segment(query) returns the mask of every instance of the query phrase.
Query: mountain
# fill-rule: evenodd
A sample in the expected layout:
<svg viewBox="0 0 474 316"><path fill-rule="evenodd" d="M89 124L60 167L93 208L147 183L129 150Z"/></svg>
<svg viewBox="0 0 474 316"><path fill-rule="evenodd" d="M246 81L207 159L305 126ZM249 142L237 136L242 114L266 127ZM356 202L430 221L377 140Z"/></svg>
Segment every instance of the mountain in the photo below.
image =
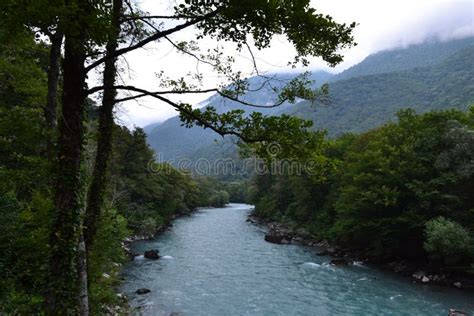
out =
<svg viewBox="0 0 474 316"><path fill-rule="evenodd" d="M412 45L406 48L401 48L390 50L381 51L370 55L360 63L349 68L330 79L333 81L345 80L350 78L371 75L401 71L421 67L434 65L442 61L457 52L463 49L474 45L474 37L467 38L449 41L429 41L422 44Z"/></svg>
<svg viewBox="0 0 474 316"><path fill-rule="evenodd" d="M223 138L209 130L205 130L199 127L187 128L182 127L179 117L173 117L162 123L148 125L144 129L148 136L148 143L157 153L159 158L167 162L175 163L181 159L186 159L196 157L195 152L201 148L223 147L215 141ZM242 100L249 103L266 105L275 103L277 98L276 94L272 89L273 87L280 88L288 81L294 78L298 74L292 73L280 73L276 74L269 74L268 76L274 78L271 82L266 84L268 78L256 77L249 78L249 89L252 90L242 97ZM201 103L206 106L214 106L219 113L242 108L242 104L222 97L218 95L214 95L206 101ZM314 81L316 86L319 86L327 81L335 75L322 71L312 73L310 79ZM279 107L266 109L257 109L261 112L267 115L273 115L282 110L292 106L292 105L285 103ZM199 152L209 152L209 150L202 150Z"/></svg>
<svg viewBox="0 0 474 316"><path fill-rule="evenodd" d="M346 132L361 132L380 125L389 120L394 119L397 111L403 108L410 107L421 113L433 110L448 108L466 109L470 104L474 104L474 45L459 51L438 64L401 71L356 77L346 80L341 80L329 84L331 105L322 107L315 107L304 101L290 109L285 109L279 112L313 120L315 128L328 130L330 136L336 136Z"/></svg>
<svg viewBox="0 0 474 316"><path fill-rule="evenodd" d="M469 104L474 104L474 37L446 42L430 42L401 49L380 52L369 56L360 63L337 75L317 71L313 76L317 85L329 82L331 105L315 107L304 101L294 105L286 105L262 112L269 115L291 114L306 119L314 120L315 129L327 129L331 138L346 132L361 132L380 125L393 118L399 109L410 107L420 112L445 108L465 109ZM148 143L164 160L174 162L178 159L184 158L194 160L201 157L212 159L235 156L237 151L230 140L222 141L220 137L211 131L198 128L187 129L181 126L179 118L175 117L148 129ZM268 104L275 101L275 93L269 89L262 89L246 94L244 101L261 104ZM216 107L218 113L242 107L242 105L214 95L207 101L207 105ZM263 78L250 78L251 87L258 87L262 82ZM295 74L278 74L278 79L291 79Z"/></svg>
<svg viewBox="0 0 474 316"><path fill-rule="evenodd" d="M156 122L158 123L153 123L144 127L143 130L144 128L145 133L150 134L154 132L152 131L163 123L161 122Z"/></svg>

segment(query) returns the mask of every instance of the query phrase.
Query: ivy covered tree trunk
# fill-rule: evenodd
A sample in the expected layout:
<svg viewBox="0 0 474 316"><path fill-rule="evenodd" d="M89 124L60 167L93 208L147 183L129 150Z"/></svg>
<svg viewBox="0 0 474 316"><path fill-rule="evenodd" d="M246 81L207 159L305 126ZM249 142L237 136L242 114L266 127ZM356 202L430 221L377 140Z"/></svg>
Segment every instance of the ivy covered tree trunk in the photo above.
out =
<svg viewBox="0 0 474 316"><path fill-rule="evenodd" d="M79 284L79 298L78 296L79 314L81 316L86 316L90 315L89 299L88 290L88 285L87 262L87 255L85 243L84 236L81 232L78 248L78 255L77 264Z"/></svg>
<svg viewBox="0 0 474 316"><path fill-rule="evenodd" d="M81 197L82 193L81 164L83 145L83 119L84 103L86 95L85 90L85 82L86 74L84 66L86 55L85 46L86 24L77 22L77 26L65 33L65 54L63 66L64 78L62 101L62 114L59 120L57 175L55 191L55 212L50 237L50 259L48 288L45 299L45 307L47 314L62 315L77 313L77 303L79 294L78 277L76 268L81 217ZM87 1L79 1L79 5L86 7Z"/></svg>
<svg viewBox="0 0 474 316"><path fill-rule="evenodd" d="M47 156L50 161L53 161L54 153L53 147L55 130L57 126L57 116L56 114L58 102L58 87L60 68L61 47L63 42L63 34L59 31L55 31L57 32L50 37L51 43L50 54L49 59L47 99L46 107L44 108L44 112L47 129L47 138L46 142L47 146Z"/></svg>
<svg viewBox="0 0 474 316"><path fill-rule="evenodd" d="M113 32L106 46L106 55L108 58L105 63L103 82L104 88L102 106L100 106L97 150L96 154L92 181L89 189L86 213L84 225L84 235L87 251L91 250L98 223L100 219L101 209L103 205L107 181L107 173L108 163L112 147L112 135L114 123L113 116L113 108L115 104L116 91L114 87L115 83L117 69L116 68L116 58L111 58L117 49L120 30L120 18L123 4L123 0L113 0L112 26Z"/></svg>

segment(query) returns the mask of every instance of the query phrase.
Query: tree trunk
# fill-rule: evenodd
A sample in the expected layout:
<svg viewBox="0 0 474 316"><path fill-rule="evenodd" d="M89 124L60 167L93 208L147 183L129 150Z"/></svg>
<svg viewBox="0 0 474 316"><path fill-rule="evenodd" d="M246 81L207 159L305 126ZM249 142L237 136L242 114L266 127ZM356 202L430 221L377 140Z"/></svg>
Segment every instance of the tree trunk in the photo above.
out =
<svg viewBox="0 0 474 316"><path fill-rule="evenodd" d="M116 90L114 88L116 76L116 58L111 58L106 60L105 64L103 82L104 90L102 104L99 115L98 141L92 180L89 190L84 227L84 234L87 252L91 250L98 223L100 219L101 209L103 207L107 181L107 172L110 154L112 149L112 134L114 125L113 114L113 108L115 104ZM113 0L113 9L112 24L114 32L111 36L106 46L106 52L107 56L113 55L116 50L118 45L117 40L120 33L120 20L123 4L123 0Z"/></svg>
<svg viewBox="0 0 474 316"><path fill-rule="evenodd" d="M79 242L78 251L78 257L77 264L79 284L79 299L78 303L79 307L79 316L89 316L90 313L89 308L88 283L86 247L83 234L81 234Z"/></svg>
<svg viewBox="0 0 474 316"><path fill-rule="evenodd" d="M47 147L47 156L50 161L52 161L54 157L54 152L53 148L55 131L57 123L57 115L56 115L58 100L58 87L60 68L61 47L63 40L63 35L60 31L56 31L56 33L50 37L51 43L49 62L47 90L47 99L46 106L44 109L44 114L46 122L47 131L46 135L47 135L46 143Z"/></svg>
<svg viewBox="0 0 474 316"><path fill-rule="evenodd" d="M60 315L77 314L77 299L79 295L79 290L77 272L77 258L81 216L81 196L82 192L81 165L83 146L83 116L86 93L85 88L86 73L84 65L86 57L85 47L87 24L79 22L86 20L77 13L77 26L65 33L65 54L63 66L64 78L62 100L62 114L59 121L57 176L55 190L55 213L50 235L50 257L48 289L45 298L45 308L47 314ZM88 2L84 0L77 2L84 10L88 10Z"/></svg>

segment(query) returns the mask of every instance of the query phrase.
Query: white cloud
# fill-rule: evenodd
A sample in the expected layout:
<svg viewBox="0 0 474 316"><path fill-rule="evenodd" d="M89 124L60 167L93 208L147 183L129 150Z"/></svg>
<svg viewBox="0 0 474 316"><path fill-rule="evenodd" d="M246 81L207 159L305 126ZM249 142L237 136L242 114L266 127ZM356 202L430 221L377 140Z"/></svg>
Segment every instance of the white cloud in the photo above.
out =
<svg viewBox="0 0 474 316"><path fill-rule="evenodd" d="M359 45L344 52L345 61L334 69L330 69L319 59L312 60L311 68L333 71L341 71L359 62L368 55L377 51L421 42L428 38L436 37L443 40L474 35L474 2L470 0L458 1L419 0L415 1L347 0L316 0L311 3L319 12L333 16L339 22L350 23L354 21L358 23L354 36ZM127 83L153 90L158 89L155 73L162 70L174 77L184 76L188 71L196 70L196 65L192 58L176 55L169 43L162 42L149 45L146 49L127 54L127 61L132 71L128 72L123 79ZM150 99L144 99L138 103L130 102L123 105L119 115L122 124L142 126L177 115L173 108ZM261 68L267 71L277 71L287 69L286 64L292 55L292 46L282 38L275 38L271 49L255 52ZM143 0L142 7L152 14L161 14L171 8L168 1ZM238 53L236 67L246 73L251 74L252 64L248 57ZM212 87L221 80L204 67L199 70L206 75L204 82L205 87ZM175 97L174 99L197 104L210 95L199 95L186 98ZM188 40L194 37L191 29L172 37L176 40ZM235 47L230 44L224 44L227 54L235 54ZM209 39L200 43L205 48L212 47L217 44Z"/></svg>

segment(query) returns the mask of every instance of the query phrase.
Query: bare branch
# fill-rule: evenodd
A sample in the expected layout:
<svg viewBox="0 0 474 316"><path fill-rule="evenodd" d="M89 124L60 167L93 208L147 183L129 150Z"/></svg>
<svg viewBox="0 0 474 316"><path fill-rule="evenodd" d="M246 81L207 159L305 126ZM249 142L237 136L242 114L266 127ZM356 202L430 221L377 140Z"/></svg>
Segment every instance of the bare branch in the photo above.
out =
<svg viewBox="0 0 474 316"><path fill-rule="evenodd" d="M246 102L237 98L224 93L215 88L206 89L200 90L171 90L157 91L153 92L134 87L135 86L122 85L118 85L113 88L119 90L124 90L137 92L146 91L139 94L116 100L116 103L129 101L132 100L148 96L157 96L171 94L202 94L214 92L218 94L224 98L231 100L250 107L259 108L273 108L277 107L281 105L288 100L285 99L280 100L276 103L271 105L259 105ZM87 93L92 94L100 91L105 88L102 86L98 86L88 90Z"/></svg>
<svg viewBox="0 0 474 316"><path fill-rule="evenodd" d="M144 46L149 43L157 40L164 37L199 23L215 16L220 13L223 8L219 8L211 12L202 16L195 18L195 19L179 25L173 28L162 31L157 32L143 40L131 46L117 50L114 54L109 55L111 56L106 56L97 60L87 67L86 66L86 71L89 71L94 68L103 63L107 59L111 58L115 58L128 52L135 50Z"/></svg>
<svg viewBox="0 0 474 316"><path fill-rule="evenodd" d="M245 142L250 143L265 141L265 139L255 138L249 138L234 130L228 130L218 127L214 125L202 118L198 116L192 111L188 110L184 105L176 103L162 96L149 91L131 86L127 86L127 90L134 91L144 95L153 97L175 108L182 113L187 115L197 122L199 122L204 128L208 128L212 130L223 137L227 135L232 135L238 137Z"/></svg>
<svg viewBox="0 0 474 316"><path fill-rule="evenodd" d="M184 15L165 16L159 15L151 15L147 16L125 16L121 19L121 23L136 20L141 20L141 21L157 19L171 19L175 20L180 19L187 19L196 18L196 16Z"/></svg>
<svg viewBox="0 0 474 316"><path fill-rule="evenodd" d="M194 58L199 62L201 62L205 64L207 64L213 67L216 67L217 65L207 61L200 58L195 54L180 47L170 39L168 38L170 37L165 36L164 38L174 47L178 50Z"/></svg>

